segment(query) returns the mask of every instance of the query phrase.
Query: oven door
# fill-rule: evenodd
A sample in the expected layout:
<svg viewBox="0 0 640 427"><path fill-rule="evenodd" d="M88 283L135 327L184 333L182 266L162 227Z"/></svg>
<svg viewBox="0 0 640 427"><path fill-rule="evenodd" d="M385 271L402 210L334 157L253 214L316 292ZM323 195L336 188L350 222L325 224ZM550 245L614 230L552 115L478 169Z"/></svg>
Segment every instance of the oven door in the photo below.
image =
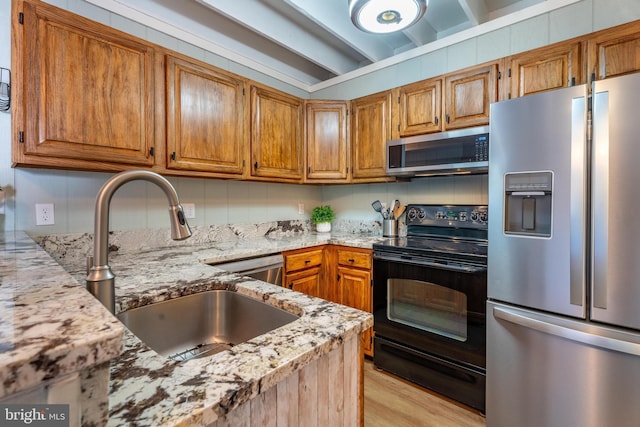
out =
<svg viewBox="0 0 640 427"><path fill-rule="evenodd" d="M487 297L486 276L486 266L473 265L447 264L447 260L425 260L413 255L386 254L377 250L374 254L373 306L375 339L374 362L376 366L484 411L486 329L485 306Z"/></svg>

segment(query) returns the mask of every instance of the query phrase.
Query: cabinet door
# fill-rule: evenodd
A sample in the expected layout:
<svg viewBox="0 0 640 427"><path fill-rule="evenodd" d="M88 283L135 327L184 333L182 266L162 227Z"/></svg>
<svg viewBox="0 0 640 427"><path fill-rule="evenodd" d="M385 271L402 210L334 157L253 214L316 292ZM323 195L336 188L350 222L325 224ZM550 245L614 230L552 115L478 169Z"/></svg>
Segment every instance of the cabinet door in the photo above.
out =
<svg viewBox="0 0 640 427"><path fill-rule="evenodd" d="M217 71L211 67L187 61L171 56L167 56L166 67L167 93L167 167L171 169L182 169L224 173L238 175L243 173L244 127L245 123L244 110L244 81L237 77Z"/></svg>
<svg viewBox="0 0 640 427"><path fill-rule="evenodd" d="M18 71L25 92L22 97L22 113L17 126L24 126L23 142L14 149L16 163L25 162L24 156L30 156L28 162L56 166L78 166L91 169L115 169L106 167L105 162L143 166L153 166L154 158L149 154L154 140L154 98L153 47L128 35L40 2L24 2L24 25L14 25L21 34L13 35L22 47L23 69ZM80 160L86 163L67 163L64 159Z"/></svg>
<svg viewBox="0 0 640 427"><path fill-rule="evenodd" d="M371 281L371 271L367 270L338 266L337 270L338 274L338 284L341 294L341 303L350 307L356 308L368 312L372 312ZM372 329L370 328L361 335L361 341L365 355L373 355L372 338Z"/></svg>
<svg viewBox="0 0 640 427"><path fill-rule="evenodd" d="M497 101L497 75L498 67L496 63L472 68L458 73L449 74L445 78L445 129L452 129L483 125L489 124L489 108L491 103Z"/></svg>
<svg viewBox="0 0 640 427"><path fill-rule="evenodd" d="M584 83L581 56L581 42L571 42L558 44L550 47L542 48L511 57L509 73L510 81L510 97L514 98L529 95L540 92Z"/></svg>
<svg viewBox="0 0 640 427"><path fill-rule="evenodd" d="M352 176L354 180L385 177L386 173L386 141L391 138L391 91L363 97L352 101L351 136L352 162Z"/></svg>
<svg viewBox="0 0 640 427"><path fill-rule="evenodd" d="M441 89L442 83L442 79L432 79L404 86L399 89L398 103L399 105L399 121L398 130L401 137L416 135L440 131L442 127L440 119L441 114L442 98Z"/></svg>
<svg viewBox="0 0 640 427"><path fill-rule="evenodd" d="M306 104L306 137L307 159L306 181L315 182L327 180L336 181L346 181L348 177L348 169L349 161L347 129L347 102L312 101Z"/></svg>
<svg viewBox="0 0 640 427"><path fill-rule="evenodd" d="M312 247L283 252L284 262L284 286L297 291L322 298L326 298L327 290L320 281L324 276L323 272L324 264L324 247Z"/></svg>
<svg viewBox="0 0 640 427"><path fill-rule="evenodd" d="M285 280L285 286L292 290L304 293L311 296L322 297L321 292L320 280L321 278L321 267L314 267L303 270L294 274L287 274Z"/></svg>
<svg viewBox="0 0 640 427"><path fill-rule="evenodd" d="M596 80L599 80L640 71L640 20L611 29L600 31L588 40L588 66L589 74L594 76Z"/></svg>
<svg viewBox="0 0 640 427"><path fill-rule="evenodd" d="M252 157L251 174L257 177L265 177L286 180L300 180L302 176L302 157L303 103L301 99L261 87L252 86L251 91L251 153Z"/></svg>

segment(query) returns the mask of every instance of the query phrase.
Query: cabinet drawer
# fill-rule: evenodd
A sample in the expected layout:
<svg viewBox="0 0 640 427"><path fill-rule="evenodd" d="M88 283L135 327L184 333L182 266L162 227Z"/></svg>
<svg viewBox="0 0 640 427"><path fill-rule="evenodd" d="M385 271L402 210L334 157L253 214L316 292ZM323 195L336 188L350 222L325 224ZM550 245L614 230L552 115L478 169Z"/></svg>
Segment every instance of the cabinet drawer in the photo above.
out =
<svg viewBox="0 0 640 427"><path fill-rule="evenodd" d="M370 252L362 252L350 250L338 249L338 264L340 265L360 268L369 269L372 267L372 258Z"/></svg>
<svg viewBox="0 0 640 427"><path fill-rule="evenodd" d="M288 272L296 271L302 269L321 265L323 256L323 249L317 249L303 252L297 254L285 255L285 270L288 274Z"/></svg>

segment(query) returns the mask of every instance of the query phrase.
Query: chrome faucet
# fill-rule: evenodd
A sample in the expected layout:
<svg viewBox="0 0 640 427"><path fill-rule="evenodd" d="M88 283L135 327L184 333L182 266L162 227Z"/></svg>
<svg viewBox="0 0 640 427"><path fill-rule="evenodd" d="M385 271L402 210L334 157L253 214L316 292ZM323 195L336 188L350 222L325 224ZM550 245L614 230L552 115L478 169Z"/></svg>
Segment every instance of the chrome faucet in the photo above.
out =
<svg viewBox="0 0 640 427"><path fill-rule="evenodd" d="M165 193L169 202L169 211L171 227L171 236L173 240L183 240L191 236L191 232L178 198L176 191L169 181L157 173L144 170L132 170L119 173L109 179L101 188L96 198L94 225L94 254L87 257L87 270L86 289L113 313L115 313L115 276L108 264L108 249L109 209L111 199L116 190L126 183L135 180L143 180L151 182L159 186Z"/></svg>

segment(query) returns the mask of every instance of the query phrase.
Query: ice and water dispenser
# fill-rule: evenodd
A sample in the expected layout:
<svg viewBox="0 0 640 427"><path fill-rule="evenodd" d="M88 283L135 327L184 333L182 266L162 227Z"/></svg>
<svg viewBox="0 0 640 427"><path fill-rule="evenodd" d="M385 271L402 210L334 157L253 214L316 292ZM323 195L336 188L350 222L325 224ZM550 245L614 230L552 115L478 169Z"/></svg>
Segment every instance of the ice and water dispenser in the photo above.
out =
<svg viewBox="0 0 640 427"><path fill-rule="evenodd" d="M521 172L505 174L505 219L504 230L506 234L530 236L535 237L550 237L552 221L552 199L553 173L549 171L537 171L535 172Z"/></svg>

